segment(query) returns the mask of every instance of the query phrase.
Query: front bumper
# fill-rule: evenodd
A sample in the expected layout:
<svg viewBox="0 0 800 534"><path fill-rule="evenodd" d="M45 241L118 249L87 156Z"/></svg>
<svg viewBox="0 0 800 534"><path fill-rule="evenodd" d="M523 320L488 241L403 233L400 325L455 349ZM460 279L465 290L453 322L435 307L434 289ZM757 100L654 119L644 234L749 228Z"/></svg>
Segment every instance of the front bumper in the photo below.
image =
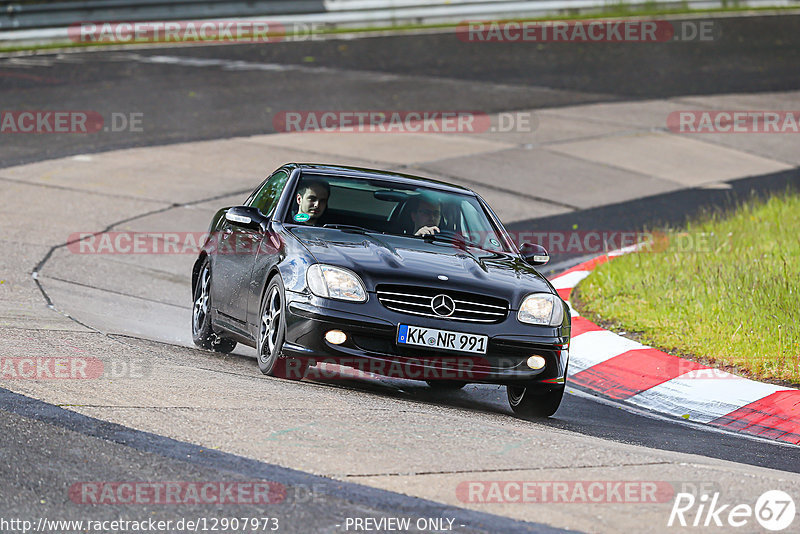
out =
<svg viewBox="0 0 800 534"><path fill-rule="evenodd" d="M415 316L394 312L382 306L372 293L366 303L352 303L321 299L307 294L287 292L287 330L283 351L286 356L314 365L320 362L332 363L379 375L418 380L452 380L492 384L539 383L544 387L564 387L568 358L569 328L532 326L519 323L513 311L502 323L480 324ZM488 336L487 354L475 354L396 344L398 323ZM334 329L347 333L347 340L338 346L326 341L324 333ZM526 362L531 355L541 355L547 364L540 370L531 369Z"/></svg>

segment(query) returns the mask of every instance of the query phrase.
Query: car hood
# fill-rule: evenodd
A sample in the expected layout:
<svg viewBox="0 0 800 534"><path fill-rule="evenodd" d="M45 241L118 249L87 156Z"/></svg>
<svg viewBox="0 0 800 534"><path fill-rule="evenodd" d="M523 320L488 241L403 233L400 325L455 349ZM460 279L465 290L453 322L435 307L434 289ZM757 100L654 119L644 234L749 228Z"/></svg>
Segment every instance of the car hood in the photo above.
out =
<svg viewBox="0 0 800 534"><path fill-rule="evenodd" d="M472 292L506 299L515 310L525 295L536 292L555 293L548 281L530 265L520 258L512 255L491 252L472 247L458 246L452 243L425 240L418 238L377 234L365 234L325 228L307 227L295 227L290 230L319 262L347 268L359 274L369 291L374 291L376 285L383 283L404 284Z"/></svg>

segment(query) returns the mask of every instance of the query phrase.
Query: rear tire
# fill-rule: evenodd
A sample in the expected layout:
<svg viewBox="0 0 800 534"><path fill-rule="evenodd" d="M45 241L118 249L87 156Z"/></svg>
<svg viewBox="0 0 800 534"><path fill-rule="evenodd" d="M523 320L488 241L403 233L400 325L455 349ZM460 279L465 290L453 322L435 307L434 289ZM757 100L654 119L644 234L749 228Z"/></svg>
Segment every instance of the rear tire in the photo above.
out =
<svg viewBox="0 0 800 534"><path fill-rule="evenodd" d="M524 417L533 417L542 418L552 416L558 409L562 400L564 391L564 386L544 391L536 391L532 386L518 385L507 385L506 388L508 401L512 410L517 416Z"/></svg>
<svg viewBox="0 0 800 534"><path fill-rule="evenodd" d="M222 353L230 353L237 345L236 341L220 336L214 332L210 314L211 308L210 292L211 284L211 272L209 262L206 258L200 268L198 279L194 291L192 318L192 335L195 345L204 349Z"/></svg>

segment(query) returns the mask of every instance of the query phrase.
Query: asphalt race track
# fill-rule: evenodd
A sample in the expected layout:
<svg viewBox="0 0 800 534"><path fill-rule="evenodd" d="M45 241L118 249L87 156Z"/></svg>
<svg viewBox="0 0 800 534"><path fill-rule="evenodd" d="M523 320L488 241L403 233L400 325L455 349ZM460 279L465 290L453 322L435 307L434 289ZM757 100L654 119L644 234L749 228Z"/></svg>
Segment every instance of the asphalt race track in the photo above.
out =
<svg viewBox="0 0 800 534"><path fill-rule="evenodd" d="M141 128L83 134L0 134L0 184L3 257L0 261L0 356L84 355L117 365L120 374L93 381L0 380L0 519L167 520L270 516L287 532L345 532L348 518L452 519L420 531L531 532L705 531L702 527L667 527L672 501L607 503L487 504L465 501L455 488L467 481L659 481L684 490L713 488L725 503L754 503L763 492L778 488L800 499L800 448L652 415L571 388L556 416L544 421L525 421L512 417L502 388L472 385L457 393L436 393L420 382L383 378L356 380L338 376L297 383L261 377L249 348L224 357L192 348L189 329L191 256L99 256L75 254L65 245L73 231L204 231L216 208L239 202L273 167L297 159L384 166L468 184L483 194L513 230L587 228L639 230L663 223L676 224L706 209L723 209L740 199L800 185L800 155L796 139L710 138L703 148L711 179L691 160L673 162L685 175L642 171L651 161L619 151L619 167L573 157L576 144L665 133L664 115L675 109L800 109L800 16L717 19L714 42L634 44L467 44L444 32L258 45L143 47L0 57L1 110L92 110L105 117L141 117ZM475 135L466 140L440 136L327 137L323 134L276 134L272 118L286 110L381 110L474 110L492 114L524 110L536 116L537 132ZM73 488L101 482L209 481L244 484L268 480L284 489L274 504L86 504ZM555 254L551 273L583 256ZM687 143L664 150L695 150ZM755 521L742 531L762 531ZM557 146L561 135L575 145Z"/></svg>
<svg viewBox="0 0 800 534"><path fill-rule="evenodd" d="M5 107L42 106L56 101L65 109L88 108L100 112L141 112L148 119L145 132L91 137L78 143L68 137L54 137L44 146L36 138L22 136L2 143L3 166L66 155L127 147L270 133L275 111L297 109L382 109L391 103L391 109L472 109L489 112L562 106L571 104L726 93L752 93L798 89L800 52L795 45L800 28L800 17L717 19L721 39L710 42L614 44L591 46L568 43L531 44L495 43L485 45L463 43L449 33L336 41L316 41L229 46L197 46L113 51L4 60L0 72ZM181 68L168 60L152 61L155 56L227 62L207 67ZM248 64L282 65L284 69L247 69ZM207 69L215 67L225 75L211 74ZM384 75L399 75L404 79L386 79Z"/></svg>

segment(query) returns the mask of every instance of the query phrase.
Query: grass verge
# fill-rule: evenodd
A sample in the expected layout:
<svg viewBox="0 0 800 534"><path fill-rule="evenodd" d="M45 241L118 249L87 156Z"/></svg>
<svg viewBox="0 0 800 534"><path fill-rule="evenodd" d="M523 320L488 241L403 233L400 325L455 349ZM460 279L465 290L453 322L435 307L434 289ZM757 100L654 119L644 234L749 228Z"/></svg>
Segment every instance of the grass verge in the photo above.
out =
<svg viewBox="0 0 800 534"><path fill-rule="evenodd" d="M797 387L800 383L800 194L790 192L761 201L755 200L741 205L732 213L710 215L680 231L672 230L656 234L652 247L641 252L625 255L599 267L578 286L573 300L582 315L605 326L630 332L642 342L680 356L736 371L756 379Z"/></svg>

